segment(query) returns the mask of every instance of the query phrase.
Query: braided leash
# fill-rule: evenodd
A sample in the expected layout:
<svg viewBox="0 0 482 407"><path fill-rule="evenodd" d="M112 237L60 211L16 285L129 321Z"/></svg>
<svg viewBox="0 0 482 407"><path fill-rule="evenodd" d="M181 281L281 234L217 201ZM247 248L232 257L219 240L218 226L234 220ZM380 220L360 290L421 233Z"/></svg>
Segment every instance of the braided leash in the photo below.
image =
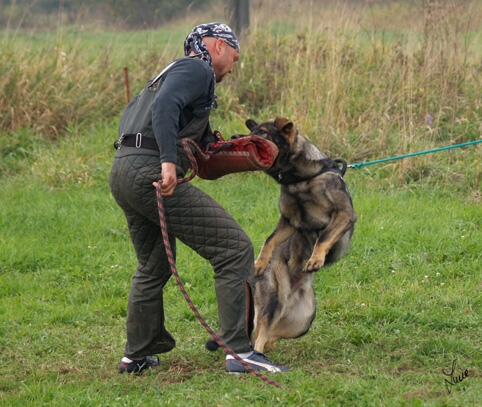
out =
<svg viewBox="0 0 482 407"><path fill-rule="evenodd" d="M219 346L223 348L226 353L232 356L246 368L248 372L253 374L265 382L278 388L283 388L280 384L267 377L254 369L234 352L209 326L196 307L193 303L186 290L177 270L174 257L168 237L167 224L162 199L161 186L159 181L156 188L156 193L161 231L171 271L174 276L178 286L189 306L201 324ZM202 154L201 158L205 160L209 159L209 155L203 153L194 141L189 139L182 139L183 148L189 157L191 173L188 177L177 180L178 184L190 181L196 176L198 168L196 160L193 153L188 144L192 145L198 153Z"/></svg>

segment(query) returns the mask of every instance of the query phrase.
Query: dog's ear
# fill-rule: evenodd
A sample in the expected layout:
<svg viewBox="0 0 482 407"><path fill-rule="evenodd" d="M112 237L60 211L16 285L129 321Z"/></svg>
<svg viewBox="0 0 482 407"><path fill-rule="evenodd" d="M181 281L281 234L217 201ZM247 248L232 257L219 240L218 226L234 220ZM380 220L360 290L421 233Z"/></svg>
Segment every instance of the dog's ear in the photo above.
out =
<svg viewBox="0 0 482 407"><path fill-rule="evenodd" d="M293 122L290 120L285 118L277 117L274 122L274 124L277 130L288 142L292 143L294 138L296 135L296 130L295 130Z"/></svg>
<svg viewBox="0 0 482 407"><path fill-rule="evenodd" d="M253 131L253 130L258 124L254 120L250 119L247 119L245 123L249 130L252 131Z"/></svg>

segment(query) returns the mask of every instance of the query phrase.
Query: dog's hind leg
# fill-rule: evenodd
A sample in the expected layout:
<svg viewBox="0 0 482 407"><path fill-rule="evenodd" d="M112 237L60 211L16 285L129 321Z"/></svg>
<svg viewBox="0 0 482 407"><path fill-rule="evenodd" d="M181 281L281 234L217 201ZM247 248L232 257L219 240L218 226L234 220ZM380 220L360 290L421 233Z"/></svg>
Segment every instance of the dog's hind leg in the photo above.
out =
<svg viewBox="0 0 482 407"><path fill-rule="evenodd" d="M261 323L257 325L256 332L254 349L259 352L263 354L264 349L274 349L275 347L274 343L280 336L273 336L273 324L265 317ZM274 322L275 325L278 322Z"/></svg>
<svg viewBox="0 0 482 407"><path fill-rule="evenodd" d="M259 352L263 353L265 345L268 339L267 337L267 333L266 329L261 329L256 333L255 344L254 349Z"/></svg>
<svg viewBox="0 0 482 407"><path fill-rule="evenodd" d="M255 309L255 344L254 349L257 351L262 353L265 347L269 348L273 347L272 343L279 337L273 335L273 327L276 326L284 311L283 299L281 302L278 296L281 293L277 292L270 296L269 293L264 293L265 296L264 305L260 306ZM264 300L259 297L255 299L255 303L260 304ZM255 295L261 295L258 291Z"/></svg>

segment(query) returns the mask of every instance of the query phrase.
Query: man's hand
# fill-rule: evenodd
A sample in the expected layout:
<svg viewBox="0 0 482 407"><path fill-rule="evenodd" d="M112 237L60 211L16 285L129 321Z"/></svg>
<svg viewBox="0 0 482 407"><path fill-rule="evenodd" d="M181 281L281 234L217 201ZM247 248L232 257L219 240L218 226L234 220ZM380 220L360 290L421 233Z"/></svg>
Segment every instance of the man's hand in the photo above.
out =
<svg viewBox="0 0 482 407"><path fill-rule="evenodd" d="M161 185L161 191L163 196L169 196L173 194L177 183L176 164L169 162L165 162L161 164L161 174L162 178ZM157 182L153 182L153 185L157 188L158 184Z"/></svg>

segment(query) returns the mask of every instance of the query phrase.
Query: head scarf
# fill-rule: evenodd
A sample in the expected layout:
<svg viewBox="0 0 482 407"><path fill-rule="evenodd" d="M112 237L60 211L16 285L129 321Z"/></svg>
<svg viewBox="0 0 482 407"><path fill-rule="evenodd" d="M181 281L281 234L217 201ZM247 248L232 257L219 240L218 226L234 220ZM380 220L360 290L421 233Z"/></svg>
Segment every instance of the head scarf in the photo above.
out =
<svg viewBox="0 0 482 407"><path fill-rule="evenodd" d="M191 32L186 38L184 44L184 52L187 57L193 50L196 55L208 63L212 67L212 59L206 46L202 39L204 37L211 37L223 39L226 43L232 47L238 52L240 52L239 40L233 30L228 25L214 21L213 23L203 24L194 27ZM216 78L213 70L213 76L210 89L212 103L211 108L217 108L215 90Z"/></svg>

